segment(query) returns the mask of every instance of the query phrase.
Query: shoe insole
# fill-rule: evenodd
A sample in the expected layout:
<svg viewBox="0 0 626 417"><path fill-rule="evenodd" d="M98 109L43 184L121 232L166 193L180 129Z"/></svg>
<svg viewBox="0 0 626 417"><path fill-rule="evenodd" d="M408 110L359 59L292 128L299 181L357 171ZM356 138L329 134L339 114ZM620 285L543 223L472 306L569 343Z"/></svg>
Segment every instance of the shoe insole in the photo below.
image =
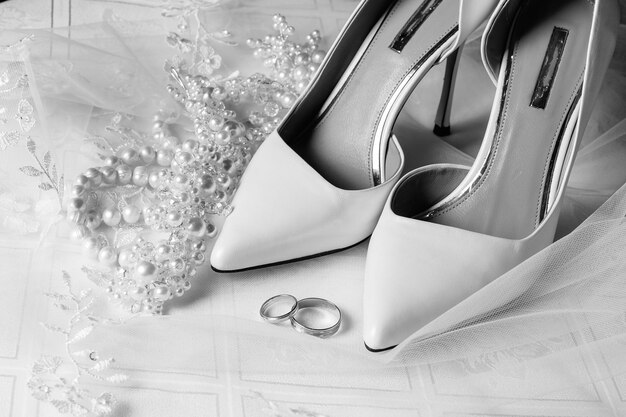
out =
<svg viewBox="0 0 626 417"><path fill-rule="evenodd" d="M581 90L588 40L592 20L593 6L588 0L525 0L521 6L509 36L508 52L503 58L498 90L503 92L495 97L497 109L492 113L489 125L496 124L495 135L484 140L492 146L480 150L475 166L466 180L472 182L472 187L465 192L436 208L429 217L430 221L485 234L512 239L521 239L531 234L543 219L551 192L556 192L552 186L554 175L559 177L563 153L567 150L571 137L565 131Z"/></svg>
<svg viewBox="0 0 626 417"><path fill-rule="evenodd" d="M457 31L458 22L459 0L432 1L397 0L370 38L371 42L364 48L359 61L316 120L291 145L306 161L331 183L342 189L365 189L375 185L372 164L373 153L379 151L373 148L377 126L381 121L383 111L402 82L415 67L438 52L442 43L450 39ZM424 2L437 5L398 52L389 47ZM387 146L387 138L382 138L382 146Z"/></svg>

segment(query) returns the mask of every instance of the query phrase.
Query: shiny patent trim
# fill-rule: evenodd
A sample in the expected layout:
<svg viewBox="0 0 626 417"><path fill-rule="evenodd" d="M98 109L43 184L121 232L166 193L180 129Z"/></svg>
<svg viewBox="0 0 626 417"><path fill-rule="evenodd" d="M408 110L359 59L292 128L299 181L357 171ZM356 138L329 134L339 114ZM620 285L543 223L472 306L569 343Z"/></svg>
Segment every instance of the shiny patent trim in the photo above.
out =
<svg viewBox="0 0 626 417"><path fill-rule="evenodd" d="M374 140L372 146L372 169L373 181L376 186L386 181L385 162L387 150L387 145L382 141L387 141L391 137L393 126L402 108L408 99L410 95L425 73L440 57L441 53L448 48L454 36L458 31L458 24L442 37L442 38L434 47L419 60L407 74L390 97L380 116L380 122L377 126L374 136ZM430 61L430 65L424 65Z"/></svg>
<svg viewBox="0 0 626 417"><path fill-rule="evenodd" d="M443 0L425 0L411 17L405 24L399 33L398 33L389 47L396 52L400 53L415 34L422 25L439 5L440 5Z"/></svg>
<svg viewBox="0 0 626 417"><path fill-rule="evenodd" d="M569 33L568 29L554 27L548 46L546 50L541 68L536 83L531 100L530 106L539 109L545 109L553 86L556 75L558 71Z"/></svg>
<svg viewBox="0 0 626 417"><path fill-rule="evenodd" d="M436 217L467 198L481 186L485 178L485 173L495 157L495 139L500 135L502 128L503 111L505 102L509 91L510 74L514 52L507 53L507 59L504 82L500 100L495 132L490 139L490 146L488 154L484 159L480 169L467 185L417 217L425 219ZM566 132L570 131L569 127L573 121L571 118L575 113L576 105L581 94L580 89L568 111L567 117L562 123L553 153L549 167L549 173L544 188L541 199L541 209L539 215L539 222L545 218L552 208L552 195L558 192L558 184L555 185L552 180L559 156L561 156L562 143L567 139L568 143L564 150L567 150L572 137L565 138Z"/></svg>
<svg viewBox="0 0 626 417"><path fill-rule="evenodd" d="M559 181L555 185L554 178L557 166L561 156L568 151L571 142L571 138L567 139L566 147L563 149L562 145L565 140L566 133L572 121L572 117L576 112L577 106L582 93L582 87L580 87L577 92L568 111L568 113L562 125L557 138L552 156L550 161L541 201L541 205L539 219L539 223L548 215L553 203L553 195L557 194ZM570 134L573 134L573 128ZM561 170L564 168L561 165Z"/></svg>

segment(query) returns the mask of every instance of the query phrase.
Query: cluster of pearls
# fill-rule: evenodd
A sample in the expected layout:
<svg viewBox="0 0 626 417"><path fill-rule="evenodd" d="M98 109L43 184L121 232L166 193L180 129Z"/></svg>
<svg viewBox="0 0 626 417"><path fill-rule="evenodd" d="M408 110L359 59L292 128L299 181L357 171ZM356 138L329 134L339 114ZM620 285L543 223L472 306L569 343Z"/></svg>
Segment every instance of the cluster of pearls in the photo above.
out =
<svg viewBox="0 0 626 417"><path fill-rule="evenodd" d="M180 296L192 286L188 279L196 275L196 267L205 261L205 239L216 236L216 229L209 216L219 211L230 181L215 181L201 169L189 170L194 166L200 164L207 167L219 179L223 174L209 162L202 162L196 141L188 140L173 149L162 149L155 151L150 145L137 150L127 147L117 155L107 157L103 167L89 169L77 177L67 208L69 218L76 224L73 233L74 237L81 239L84 253L112 270L107 289L113 298L128 306L132 312L146 311L160 313L164 302L176 295ZM100 230L106 227L119 230L129 226L169 232L169 238L156 246L140 237L132 244L119 247L113 246ZM123 187L132 191L129 196L148 195L151 203L140 208L121 199L116 206L100 209L101 197L97 194L117 187Z"/></svg>
<svg viewBox="0 0 626 417"><path fill-rule="evenodd" d="M150 144L140 147L126 147L105 158L103 166L90 168L77 177L67 208L68 217L75 225L72 235L82 241L84 252L109 270L103 284L110 295L134 312L161 313L165 302L191 288L191 279L197 275L197 268L205 262L206 239L215 237L217 231L210 217L229 214L231 200L245 168L260 144L276 128L285 112L292 106L319 66L325 53L319 49L319 31L312 32L301 46L288 39L295 31L282 15L274 15L274 27L276 33L257 40L248 40L247 44L254 49L254 56L264 60L264 65L273 68L270 75L257 74L247 77L212 78L190 70L195 65L187 65L180 59L167 67L172 83L167 86L167 91L184 109L183 115L193 124L193 137L182 141L171 126L173 116L162 109L154 116ZM130 229L147 230L169 233L169 237L155 244L140 237L127 244L112 243L106 235L109 230L117 232ZM234 109L240 105L248 110L248 118L241 118ZM192 51L193 41L178 35L178 42L188 42ZM106 197L114 202L105 207Z"/></svg>
<svg viewBox="0 0 626 417"><path fill-rule="evenodd" d="M119 265L106 281L106 291L115 299L119 300L129 308L131 312L146 311L156 313L161 313L165 302L176 296L180 297L191 288L191 282L197 274L197 267L205 261L206 244L203 239L188 239L182 234L174 233L166 240L160 241L155 244L139 237L132 244L121 249L118 256ZM202 224L196 219L189 223L194 225L195 231L198 235L202 234Z"/></svg>
<svg viewBox="0 0 626 417"><path fill-rule="evenodd" d="M321 37L318 29L307 35L305 44L297 44L288 39L295 31L294 27L289 25L284 16L277 14L273 16L273 27L276 33L260 39L251 38L246 41L248 47L254 49L253 55L257 58L263 60L264 66L272 69L272 77L293 92L283 94L277 101L284 107L290 107L297 97L294 93L302 93L319 67L325 56L325 52L319 48Z"/></svg>

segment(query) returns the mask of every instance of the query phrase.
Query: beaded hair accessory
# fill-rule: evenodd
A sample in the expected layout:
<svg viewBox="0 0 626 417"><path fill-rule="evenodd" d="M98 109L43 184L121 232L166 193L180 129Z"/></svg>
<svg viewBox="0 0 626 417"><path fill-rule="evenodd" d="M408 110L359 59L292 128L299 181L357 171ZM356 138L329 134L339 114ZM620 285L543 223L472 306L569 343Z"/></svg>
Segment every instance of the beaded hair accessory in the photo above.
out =
<svg viewBox="0 0 626 417"><path fill-rule="evenodd" d="M319 49L320 33L315 31L308 35L304 43L298 44L290 39L295 31L281 14L273 15L274 33L259 39L247 39L246 44L269 71L267 75L259 73L246 77L234 74L226 77L219 75L222 59L210 45L215 41L234 46L229 32L209 33L197 22L197 37L174 32L167 36L168 43L180 53L165 65L171 81L166 90L180 106L180 115L160 110L154 115L151 138L131 134L141 146L125 146L104 157L102 166L90 168L76 178L67 207L68 219L74 223L72 237L81 240L86 255L99 261L101 268L83 268L87 275L132 313L162 313L164 303L190 289L198 268L206 259L207 239L213 238L217 232L212 218L217 215L228 215L232 209L229 204L245 169L259 145L273 131L307 85L324 58L325 52ZM119 114L110 130L129 134L133 130L123 126L124 117ZM193 125L193 137L182 138L175 126L184 123ZM145 236L156 233L164 237L154 242ZM247 115L243 116L236 111L236 107L248 107ZM182 32L190 25L178 25ZM136 237L129 242L128 235Z"/></svg>

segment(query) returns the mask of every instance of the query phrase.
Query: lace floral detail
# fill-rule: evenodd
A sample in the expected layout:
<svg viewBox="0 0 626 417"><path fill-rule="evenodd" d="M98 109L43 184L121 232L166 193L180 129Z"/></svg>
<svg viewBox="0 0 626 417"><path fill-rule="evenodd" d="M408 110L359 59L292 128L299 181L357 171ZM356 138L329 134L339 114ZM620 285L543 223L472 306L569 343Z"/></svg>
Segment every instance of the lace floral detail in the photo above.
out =
<svg viewBox="0 0 626 417"><path fill-rule="evenodd" d="M196 65L196 70L202 75L209 77L215 70L220 68L222 60L221 56L217 55L212 47L205 45L200 46L198 51L199 57L199 61Z"/></svg>
<svg viewBox="0 0 626 417"><path fill-rule="evenodd" d="M37 154L37 146L34 140L28 137L27 142L27 148L29 152L37 162L38 168L29 165L21 167L20 171L28 176L41 178L42 180L38 186L40 190L47 191L54 190L57 194L60 203L62 204L63 198L64 175L62 174L59 176L56 165L52 161L52 157L50 151L45 152L41 159Z"/></svg>
<svg viewBox="0 0 626 417"><path fill-rule="evenodd" d="M83 291L78 294L73 290L70 275L63 271L63 281L67 290L63 293L53 293L45 294L52 300L55 307L71 315L65 328L47 323L42 324L46 329L64 337L67 358L43 356L33 364L31 376L27 384L33 397L41 401L50 403L61 413L76 416L106 416L112 413L115 402L114 396L106 391L97 395L81 387L81 378L88 377L101 382L120 383L128 379L124 374L108 372L109 367L115 362L113 358L100 359L98 352L92 349L76 349L76 344L86 339L97 324L103 323L110 324L115 322L94 315L92 309L95 300L90 291Z"/></svg>

